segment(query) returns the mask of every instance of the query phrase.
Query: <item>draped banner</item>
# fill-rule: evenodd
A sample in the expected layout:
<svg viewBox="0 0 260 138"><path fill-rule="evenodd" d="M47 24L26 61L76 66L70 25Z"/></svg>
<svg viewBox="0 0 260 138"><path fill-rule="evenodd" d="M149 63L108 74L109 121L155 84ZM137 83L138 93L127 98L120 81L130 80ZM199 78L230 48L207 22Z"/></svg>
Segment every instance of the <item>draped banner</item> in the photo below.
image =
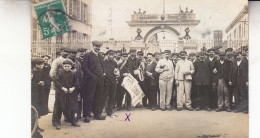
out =
<svg viewBox="0 0 260 138"><path fill-rule="evenodd" d="M140 86L139 85L137 80L130 74L126 77L124 77L123 81L121 85L121 86L125 88L131 96L131 100L132 98L131 102L132 106L136 106L138 103L142 103L142 99L144 96L144 94Z"/></svg>

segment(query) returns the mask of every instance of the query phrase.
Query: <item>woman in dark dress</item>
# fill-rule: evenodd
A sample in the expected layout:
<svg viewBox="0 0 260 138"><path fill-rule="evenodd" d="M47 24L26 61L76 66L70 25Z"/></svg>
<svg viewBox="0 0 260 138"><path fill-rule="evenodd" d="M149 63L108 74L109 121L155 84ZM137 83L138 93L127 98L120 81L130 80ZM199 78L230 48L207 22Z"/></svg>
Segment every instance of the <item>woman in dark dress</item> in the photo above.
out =
<svg viewBox="0 0 260 138"><path fill-rule="evenodd" d="M45 104L47 100L44 91L44 79L42 73L42 69L44 65L44 60L40 58L36 58L32 59L32 72L31 89L31 102L32 106L34 106L38 112L39 116L39 117L44 115L48 114L48 106Z"/></svg>
<svg viewBox="0 0 260 138"><path fill-rule="evenodd" d="M37 109L39 119L40 117L45 115L48 114L48 105L46 105L47 98L44 90L44 80L42 72L42 69L44 65L44 60L40 58L33 58L31 62L32 67L31 72L31 105ZM38 124L37 128L34 134L33 133L33 137L37 137L42 138L42 135L39 133L45 130L43 129L41 129Z"/></svg>

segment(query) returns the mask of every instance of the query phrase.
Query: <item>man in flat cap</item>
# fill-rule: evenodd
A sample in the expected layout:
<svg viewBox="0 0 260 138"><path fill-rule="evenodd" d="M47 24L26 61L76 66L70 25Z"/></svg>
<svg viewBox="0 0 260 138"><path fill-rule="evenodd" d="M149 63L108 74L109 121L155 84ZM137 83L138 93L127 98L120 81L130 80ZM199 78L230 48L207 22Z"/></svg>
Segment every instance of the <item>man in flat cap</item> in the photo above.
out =
<svg viewBox="0 0 260 138"><path fill-rule="evenodd" d="M104 101L105 103L104 96L104 91L103 89L105 77L105 71L104 62L102 57L99 52L102 45L102 42L96 41L92 42L93 46L93 50L91 52L87 53L83 56L83 62L82 66L83 74L83 85L85 86L83 91L83 112L84 122L89 124L90 120L92 108L94 115L94 119L101 120L105 120L107 116L102 116L102 111L104 107Z"/></svg>
<svg viewBox="0 0 260 138"><path fill-rule="evenodd" d="M194 79L196 83L197 90L198 96L198 104L196 108L196 112L197 111L201 110L204 107L206 110L211 111L211 109L209 106L209 93L211 82L211 70L210 63L209 61L205 59L205 54L207 54L203 51L202 50L199 54L200 56L198 61L194 63L195 72L194 75Z"/></svg>
<svg viewBox="0 0 260 138"><path fill-rule="evenodd" d="M129 73L137 80L139 80L139 78L137 74L134 74L134 70L137 70L140 66L141 63L139 59L136 58L136 51L135 49L131 49L130 52L130 57L128 58L126 63L125 66L127 68L128 72ZM131 105L128 105L127 110L131 110ZM132 97L128 97L126 98L130 98Z"/></svg>
<svg viewBox="0 0 260 138"><path fill-rule="evenodd" d="M52 63L50 72L50 76L52 80L55 81L58 74L63 70L63 66L62 63L66 60L68 60L69 49L65 47L64 46L61 50L61 56L55 59ZM63 110L62 112L61 107L61 103L64 102L60 100L66 100L64 99L56 98L59 97L59 92L57 92L57 87L55 83L54 81L55 88L55 99L53 113L52 120L53 126L55 126L57 130L61 129L61 123L60 121ZM65 117L67 117L66 112L65 114L64 112ZM67 119L69 118L65 118Z"/></svg>
<svg viewBox="0 0 260 138"><path fill-rule="evenodd" d="M231 71L231 67L227 59L225 59L225 54L224 52L220 52L219 55L220 59L215 62L214 67L216 69L217 83L218 101L218 108L215 110L218 112L224 110L228 111L229 112L231 111L229 97L228 84L229 86L229 78Z"/></svg>
<svg viewBox="0 0 260 138"><path fill-rule="evenodd" d="M152 111L156 110L157 104L157 93L159 89L159 82L158 77L159 79L159 74L155 71L156 65L157 67L157 62L153 60L154 55L152 53L148 53L147 56L147 62L145 71L145 84L147 87L147 95L149 102L149 107Z"/></svg>
<svg viewBox="0 0 260 138"><path fill-rule="evenodd" d="M213 68L213 67L215 63L216 61L217 63L217 57L215 55L215 49L213 48L209 49L206 51L209 53L209 57L206 59L209 61L210 65L210 70L214 70L211 73L210 77L211 81L209 96L209 104L210 108L217 108L218 97L217 94L217 88L216 86L217 82L216 69Z"/></svg>
<svg viewBox="0 0 260 138"><path fill-rule="evenodd" d="M52 81L49 75L51 68L50 64L48 62L50 58L50 56L48 55L44 55L40 57L44 58L43 59L44 61L44 66L42 70L44 81L45 85L44 83L44 89L46 96L46 100L48 100L44 103L47 105L47 108L48 106L49 95L51 86L51 81ZM48 107L48 110L49 114L50 113L52 112L50 111Z"/></svg>
<svg viewBox="0 0 260 138"><path fill-rule="evenodd" d="M170 105L171 100L172 96L172 89L174 78L174 69L172 61L169 58L171 51L169 50L165 50L164 53L165 55L163 59L159 60L159 61L156 67L155 71L159 73L160 74L159 79L160 98L160 109L163 111L168 110L172 110L171 106Z"/></svg>
<svg viewBox="0 0 260 138"><path fill-rule="evenodd" d="M178 111L182 110L184 102L186 104L186 108L191 111L194 109L191 107L190 90L191 92L192 82L192 75L194 72L194 67L192 62L187 59L186 58L187 52L185 51L181 51L180 54L181 60L178 61L176 65L175 74L176 85L178 86L177 95L177 111ZM183 96L185 93L185 101L181 101L183 100Z"/></svg>
<svg viewBox="0 0 260 138"><path fill-rule="evenodd" d="M244 58L242 58L242 54L240 52L238 53L237 54L236 59L233 63L231 69L231 74L229 77L229 85L230 85L234 86L235 104L235 111L233 112L241 112L248 113L248 60Z"/></svg>
<svg viewBox="0 0 260 138"><path fill-rule="evenodd" d="M117 65L116 61L114 59L115 51L111 50L108 50L106 53L107 57L108 56L107 60L104 61L104 65L106 69L106 75L104 88L105 94L105 99L109 98L108 99L108 106L106 112L107 110L107 116L112 116L113 112L113 109L115 105L116 92L117 80L118 76L119 78L120 73L118 68Z"/></svg>
<svg viewBox="0 0 260 138"><path fill-rule="evenodd" d="M126 93L125 100L127 102L125 102L127 106L127 109L130 110L131 108L131 97L130 95L125 88L121 86L121 85L123 81L124 77L126 77L128 72L128 68L126 68L126 64L128 60L128 55L127 53L123 53L121 54L122 60L123 62L118 65L119 71L120 69L120 74L121 74L119 78L118 77L117 92L117 110L121 110L122 108L122 104L124 96Z"/></svg>
<svg viewBox="0 0 260 138"><path fill-rule="evenodd" d="M77 115L77 119L81 119L81 113L83 109L83 87L84 87L82 79L83 77L82 65L83 63L83 56L86 52L87 49L85 48L81 48L77 49L77 52L78 58L76 58L76 61L80 63L81 67L80 71L81 73L81 78L79 82L80 82L79 85L79 89L80 87L79 92L80 93L79 100L80 98L78 105L79 106L78 109Z"/></svg>
<svg viewBox="0 0 260 138"><path fill-rule="evenodd" d="M76 80L78 86L76 90L79 95L78 94L78 99L81 99L82 99L82 87L80 86L82 86L81 82L82 84L82 80L83 74L81 64L76 58L77 50L73 48L71 48L70 51L68 58L71 59L73 64L72 65L71 71L76 74L77 80L77 82ZM80 119L81 117L82 104L81 100L79 100L78 103L77 119Z"/></svg>
<svg viewBox="0 0 260 138"><path fill-rule="evenodd" d="M232 48L227 48L225 51L227 61L228 61L230 67L232 65L235 60L235 53L234 53ZM234 92L234 86L232 85L228 85L229 93L229 100L231 109L233 109L235 103L233 102Z"/></svg>

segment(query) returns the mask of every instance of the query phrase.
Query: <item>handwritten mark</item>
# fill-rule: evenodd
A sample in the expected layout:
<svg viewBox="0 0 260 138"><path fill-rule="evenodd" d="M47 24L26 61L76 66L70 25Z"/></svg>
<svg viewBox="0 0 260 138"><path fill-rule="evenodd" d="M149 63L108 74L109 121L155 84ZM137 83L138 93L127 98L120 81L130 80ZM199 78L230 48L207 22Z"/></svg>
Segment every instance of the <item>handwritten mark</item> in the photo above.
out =
<svg viewBox="0 0 260 138"><path fill-rule="evenodd" d="M131 114L131 112L128 116L127 113L125 113L127 117L125 120L126 122L126 120L130 121L129 117Z"/></svg>

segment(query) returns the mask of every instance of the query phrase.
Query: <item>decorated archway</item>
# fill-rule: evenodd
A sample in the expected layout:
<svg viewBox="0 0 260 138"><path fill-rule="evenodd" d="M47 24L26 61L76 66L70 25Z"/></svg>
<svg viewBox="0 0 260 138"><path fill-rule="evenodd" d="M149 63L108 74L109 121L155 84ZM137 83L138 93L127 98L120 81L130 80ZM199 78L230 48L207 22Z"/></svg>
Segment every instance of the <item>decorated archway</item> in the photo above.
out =
<svg viewBox="0 0 260 138"><path fill-rule="evenodd" d="M175 29L169 26L163 25L155 27L148 31L144 37L144 43L149 43L147 42L151 39L149 38L160 32L166 32L172 35L177 37L180 36L180 33Z"/></svg>

